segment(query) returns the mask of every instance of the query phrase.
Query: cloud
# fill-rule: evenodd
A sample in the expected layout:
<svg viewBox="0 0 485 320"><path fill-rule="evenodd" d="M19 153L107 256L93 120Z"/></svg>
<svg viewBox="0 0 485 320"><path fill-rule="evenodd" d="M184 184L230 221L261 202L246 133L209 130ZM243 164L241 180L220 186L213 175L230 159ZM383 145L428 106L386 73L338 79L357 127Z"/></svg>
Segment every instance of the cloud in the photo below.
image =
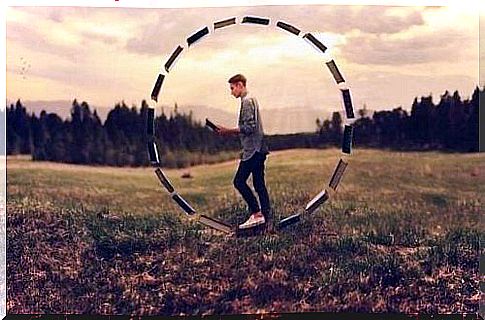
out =
<svg viewBox="0 0 485 320"><path fill-rule="evenodd" d="M116 8L97 8L77 6L73 7L59 7L37 6L30 7L11 7L10 9L27 15L28 16L35 17L39 20L46 20L50 22L57 23L60 28L65 23L73 19L79 19L79 18L87 20L89 19L98 20L102 19L103 14L107 18L106 14L112 15L113 13L122 15L123 11Z"/></svg>
<svg viewBox="0 0 485 320"><path fill-rule="evenodd" d="M238 25L218 30L184 52L162 87L161 102L171 104L175 101L193 104L207 104L224 110L236 104L227 91L227 78L234 73L245 73L250 79L251 90L261 99L261 104L270 108L317 105L320 109L340 106L340 94L322 60L322 56L303 40L274 26L276 20L282 20L316 36L335 49L338 66L352 87L356 105L361 105L362 101L380 106L386 103L408 102L419 91L473 84L471 78L478 68L473 63L478 53L477 43L470 45L474 35L464 26L465 18L446 9L412 7L311 5L307 6L265 6L218 8L164 9L109 8L10 8L7 20L7 56L10 92L30 100L78 97L100 105L108 105L122 98L127 101L148 98L160 67L179 43L184 45L187 37L200 28L226 18L253 15L271 18L271 26ZM38 83L35 92L31 81L24 81L15 71L20 55L33 63L29 73ZM422 64L411 69L408 64Z"/></svg>
<svg viewBox="0 0 485 320"><path fill-rule="evenodd" d="M48 19L49 19L57 23L62 23L64 20L64 16L61 11L53 10L48 13Z"/></svg>
<svg viewBox="0 0 485 320"><path fill-rule="evenodd" d="M225 8L209 8L171 9L156 10L158 17L153 23L148 23L143 26L140 33L128 40L126 47L130 51L146 55L169 55L177 45L185 42L186 38L203 26L208 25L211 29L214 22L231 17L241 18L246 15L252 15L270 18L273 24L279 19L291 24L305 32L328 32L341 34L355 30L359 30L363 32L376 34L383 33L390 34L400 32L414 26L423 24L423 19L419 8L401 8L382 6L309 6L268 6ZM235 38L243 40L249 36L264 35L267 27L257 26L242 26L238 25L219 30L218 33L225 33L228 38ZM275 27L271 26L272 32L278 32ZM215 50L221 46L214 46Z"/></svg>
<svg viewBox="0 0 485 320"><path fill-rule="evenodd" d="M94 88L98 87L102 87L113 82L113 78L110 74L106 74L100 70L87 70L79 66L71 65L58 65L55 69L47 68L38 68L32 70L31 75L53 80L67 84L88 88L90 87Z"/></svg>
<svg viewBox="0 0 485 320"><path fill-rule="evenodd" d="M422 25L424 22L420 8L412 7L370 6L330 5L306 5L304 6L275 6L253 7L247 11L254 14L271 17L274 20L284 20L306 32L329 32L342 34L354 30L358 30L368 33L396 33L406 30L415 25Z"/></svg>
<svg viewBox="0 0 485 320"><path fill-rule="evenodd" d="M439 30L438 32L426 31L421 32L417 30L414 36L407 38L398 38L388 37L384 35L362 34L347 37L347 42L340 49L342 56L349 61L361 64L396 65L417 64L432 62L456 61L465 58L475 58L470 48L476 45L477 39L472 35L450 28L445 30Z"/></svg>
<svg viewBox="0 0 485 320"><path fill-rule="evenodd" d="M382 34L388 34L397 33L406 30L415 25L422 25L424 22L420 9L411 7L403 8L399 8L388 6L307 6L295 11L291 10L296 21L304 21L303 26L311 30L314 29L319 29L323 32L346 33L355 30L367 33Z"/></svg>
<svg viewBox="0 0 485 320"><path fill-rule="evenodd" d="M186 38L203 27L207 26L211 26L213 21L217 21L227 17L231 17L240 10L230 8L192 8L188 9L160 9L156 10L156 15L155 22L145 24L140 28L141 32L127 41L126 47L129 51L146 55L152 55L169 54L180 44L186 45Z"/></svg>
<svg viewBox="0 0 485 320"><path fill-rule="evenodd" d="M43 33L34 26L32 26L14 22L9 22L6 29L7 37L7 48L9 45L9 41L22 43L26 47L36 51L57 55L72 60L82 60L82 54L80 48L68 44L64 44L61 42L56 42Z"/></svg>
<svg viewBox="0 0 485 320"><path fill-rule="evenodd" d="M212 27L213 22L232 17L242 17L246 15L256 15L270 18L273 24L278 20L283 20L296 26L304 32L344 34L356 30L366 33L381 34L391 34L400 32L414 26L423 24L422 9L413 7L366 6L304 5L306 6L266 6L210 8L158 9L65 7L58 8L44 7L25 7L12 9L29 16L34 22L30 30L37 33L41 38L48 39L48 35L38 33L44 29L54 30L62 29L81 38L81 42L85 44L90 41L97 41L109 45L122 40L120 36L126 36L126 49L130 52L145 55L169 55L179 43L186 43L186 38L205 25ZM242 41L246 38L266 35L266 28L277 34L279 29L273 26L269 28L245 25L246 26L232 26L226 29L217 30L217 34L223 34L228 38L236 38ZM124 33L118 34L105 28L108 23L116 26ZM43 50L49 50L50 43L34 41ZM213 42L213 49L224 47L224 41ZM59 46L49 51L65 53ZM38 20L45 21L43 28L36 25ZM18 35L24 37L28 30Z"/></svg>
<svg viewBox="0 0 485 320"><path fill-rule="evenodd" d="M353 12L353 16L349 18L358 21L356 28L364 32L376 34L392 34L407 30L412 27L419 26L424 24L422 13L413 8L399 8L405 13L401 16L397 16L389 13L392 9L387 7L364 7L359 10Z"/></svg>
<svg viewBox="0 0 485 320"><path fill-rule="evenodd" d="M9 9L10 18L7 18L7 40L11 43L19 43L27 48L64 57L77 62L87 55L87 51L91 49L91 44L96 43L112 46L124 41L124 37L130 37L130 31L139 23L125 12L107 8L66 7L58 8L41 7L37 8L27 7Z"/></svg>
<svg viewBox="0 0 485 320"><path fill-rule="evenodd" d="M80 34L84 37L82 38L88 39L92 41L98 41L104 44L109 45L115 44L119 42L119 40L117 37L109 35L91 31L85 31Z"/></svg>

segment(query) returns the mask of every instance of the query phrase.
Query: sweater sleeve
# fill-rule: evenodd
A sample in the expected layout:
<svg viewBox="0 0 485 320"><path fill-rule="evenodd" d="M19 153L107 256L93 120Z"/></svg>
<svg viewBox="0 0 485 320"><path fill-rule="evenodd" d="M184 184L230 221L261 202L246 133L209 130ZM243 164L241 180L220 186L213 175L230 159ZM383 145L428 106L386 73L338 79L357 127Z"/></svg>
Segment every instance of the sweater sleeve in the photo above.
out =
<svg viewBox="0 0 485 320"><path fill-rule="evenodd" d="M253 98L251 98L247 100L247 103L242 104L241 116L239 124L239 128L242 134L249 135L255 131L257 127L257 101Z"/></svg>

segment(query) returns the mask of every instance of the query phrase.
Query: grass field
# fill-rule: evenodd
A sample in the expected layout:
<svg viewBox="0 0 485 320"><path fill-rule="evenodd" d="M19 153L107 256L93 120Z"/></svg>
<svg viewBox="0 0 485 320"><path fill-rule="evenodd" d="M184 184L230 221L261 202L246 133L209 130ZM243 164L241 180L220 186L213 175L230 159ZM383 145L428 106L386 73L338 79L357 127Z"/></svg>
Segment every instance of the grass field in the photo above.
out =
<svg viewBox="0 0 485 320"><path fill-rule="evenodd" d="M172 201L158 181L152 168L121 168L80 166L31 161L24 157L7 158L7 313L84 313L162 315L195 314L223 314L269 312L338 311L428 313L478 313L480 240L485 232L481 216L485 191L484 162L479 154L409 153L357 149L349 160L349 166L338 190L324 206L298 224L278 233L244 238L235 238L211 231L187 218ZM339 158L339 149L322 150L291 150L271 153L267 162L266 178L276 221L298 211L327 184ZM176 188L198 211L234 225L247 218L245 204L231 185L237 162L231 162L165 171ZM188 170L193 178L184 179L180 176ZM335 232L337 236L329 236L327 231Z"/></svg>

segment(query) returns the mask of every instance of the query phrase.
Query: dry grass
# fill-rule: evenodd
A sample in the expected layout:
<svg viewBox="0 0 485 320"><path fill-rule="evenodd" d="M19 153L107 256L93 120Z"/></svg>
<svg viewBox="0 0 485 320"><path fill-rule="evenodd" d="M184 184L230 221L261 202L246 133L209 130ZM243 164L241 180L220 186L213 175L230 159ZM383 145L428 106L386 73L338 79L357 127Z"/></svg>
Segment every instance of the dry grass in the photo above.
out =
<svg viewBox="0 0 485 320"><path fill-rule="evenodd" d="M231 238L211 232L187 219L160 186L152 168L114 168L35 163L23 158L7 158L8 257L8 313L52 313L165 314L192 314L325 311L469 313L478 311L479 241L484 229L480 216L485 188L484 163L477 154L401 153L371 150L356 150L339 190L326 205L300 223L280 233L248 238ZM338 149L323 150L294 150L272 153L267 162L267 180L276 220L302 209L308 201L326 185L338 161ZM246 216L244 203L232 188L232 179L237 163L231 162L166 171L177 190L199 210L233 224L241 222ZM193 179L182 179L181 175L189 169ZM337 232L336 238L327 236L328 230Z"/></svg>

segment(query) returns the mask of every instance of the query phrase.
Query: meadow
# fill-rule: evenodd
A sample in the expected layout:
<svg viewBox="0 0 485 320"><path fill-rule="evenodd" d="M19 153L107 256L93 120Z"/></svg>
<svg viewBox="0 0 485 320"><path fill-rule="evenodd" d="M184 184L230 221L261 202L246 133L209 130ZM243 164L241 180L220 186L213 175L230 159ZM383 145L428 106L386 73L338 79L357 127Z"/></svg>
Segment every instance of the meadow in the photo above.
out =
<svg viewBox="0 0 485 320"><path fill-rule="evenodd" d="M366 149L355 149L339 188L323 206L297 224L280 231L252 237L233 237L208 229L185 215L171 199L158 181L153 168L130 168L96 167L31 161L28 157L7 157L7 313L88 313L154 315L273 313L318 311L327 312L474 313L478 312L480 296L479 285L480 240L485 234L482 220L485 164L479 154L427 152L400 152ZM310 199L327 185L340 156L339 149L296 149L271 153L267 161L266 179L276 221L302 210ZM231 184L238 163L234 160L222 163L164 170L176 188L199 212L233 225L243 222L247 217L246 206ZM192 178L181 178L189 172Z"/></svg>

